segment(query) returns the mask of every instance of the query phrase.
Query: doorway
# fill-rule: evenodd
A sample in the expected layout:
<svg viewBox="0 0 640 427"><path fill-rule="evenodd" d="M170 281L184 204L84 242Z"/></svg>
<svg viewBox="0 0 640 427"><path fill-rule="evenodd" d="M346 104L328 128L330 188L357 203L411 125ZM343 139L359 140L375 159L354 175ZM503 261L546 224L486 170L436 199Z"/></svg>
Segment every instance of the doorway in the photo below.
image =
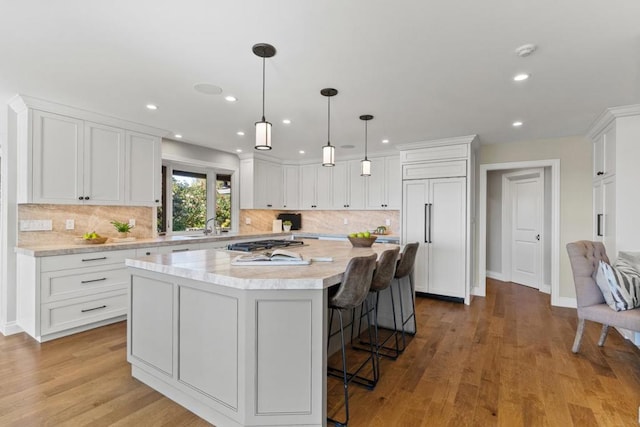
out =
<svg viewBox="0 0 640 427"><path fill-rule="evenodd" d="M502 246L502 238L496 239L487 239L488 229L492 230L490 236L495 236L497 227L500 231L496 232L502 235L502 218L489 218L488 213L488 206L497 202L500 210L503 202L488 199L487 188L489 173L493 171L512 172L541 168L545 169L546 178L545 183L546 204L547 208L544 221L545 229L541 235L541 242L543 242L544 259L549 261L543 265L544 277L540 290L551 294L551 305L558 306L570 306L571 304L559 296L559 257L560 245L559 241L560 201L560 159L550 159L532 161L500 163L480 165L479 171L478 248L478 281L472 291L473 295L486 296L486 277L499 271L499 280L503 280L501 268L493 272L487 264L487 254L494 245Z"/></svg>

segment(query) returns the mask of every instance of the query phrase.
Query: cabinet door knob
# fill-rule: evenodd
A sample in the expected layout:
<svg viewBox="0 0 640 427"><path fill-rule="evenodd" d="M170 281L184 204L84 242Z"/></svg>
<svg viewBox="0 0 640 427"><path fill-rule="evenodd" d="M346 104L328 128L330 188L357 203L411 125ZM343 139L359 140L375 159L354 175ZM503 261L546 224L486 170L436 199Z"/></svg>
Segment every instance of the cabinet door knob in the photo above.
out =
<svg viewBox="0 0 640 427"><path fill-rule="evenodd" d="M604 175L604 172L602 171L598 171L596 175L599 176Z"/></svg>
<svg viewBox="0 0 640 427"><path fill-rule="evenodd" d="M159 203L159 200L157 199L156 198L155 203Z"/></svg>
<svg viewBox="0 0 640 427"><path fill-rule="evenodd" d="M78 198L79 200L83 200L85 198L83 196L79 196Z"/></svg>
<svg viewBox="0 0 640 427"><path fill-rule="evenodd" d="M85 195L84 200L89 200L90 199L87 195L86 197Z"/></svg>

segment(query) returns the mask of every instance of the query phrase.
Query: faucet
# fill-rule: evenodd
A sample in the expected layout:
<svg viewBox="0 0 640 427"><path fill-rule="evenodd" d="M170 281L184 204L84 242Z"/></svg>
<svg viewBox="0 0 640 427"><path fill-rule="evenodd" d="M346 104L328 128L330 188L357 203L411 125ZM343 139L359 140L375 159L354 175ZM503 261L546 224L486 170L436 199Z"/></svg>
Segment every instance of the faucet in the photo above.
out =
<svg viewBox="0 0 640 427"><path fill-rule="evenodd" d="M213 229L208 227L209 222L216 219L215 218L214 216L206 221L205 226L203 232L206 235L208 235L212 233ZM218 225L219 226L217 221L215 221L214 226L217 230Z"/></svg>

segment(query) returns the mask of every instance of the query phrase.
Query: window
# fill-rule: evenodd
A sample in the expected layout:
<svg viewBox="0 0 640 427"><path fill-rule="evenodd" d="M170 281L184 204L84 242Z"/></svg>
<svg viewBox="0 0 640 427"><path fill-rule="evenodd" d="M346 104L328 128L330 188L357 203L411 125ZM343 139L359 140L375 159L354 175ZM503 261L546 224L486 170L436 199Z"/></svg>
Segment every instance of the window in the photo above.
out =
<svg viewBox="0 0 640 427"><path fill-rule="evenodd" d="M214 216L217 223L223 228L231 228L231 175L208 173L204 170L182 166L166 165L162 167L163 189L162 203L157 212L157 227L159 233L184 233L202 231L205 227L207 219ZM215 225L210 223L209 228ZM209 213L215 212L215 215Z"/></svg>

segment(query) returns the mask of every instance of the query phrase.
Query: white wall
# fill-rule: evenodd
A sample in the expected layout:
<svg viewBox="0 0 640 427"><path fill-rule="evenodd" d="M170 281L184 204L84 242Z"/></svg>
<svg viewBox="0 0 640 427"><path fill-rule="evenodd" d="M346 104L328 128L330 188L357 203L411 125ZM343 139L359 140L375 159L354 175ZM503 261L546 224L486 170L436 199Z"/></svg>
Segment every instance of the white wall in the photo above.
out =
<svg viewBox="0 0 640 427"><path fill-rule="evenodd" d="M237 155L209 148L167 139L162 139L162 158L180 162L187 162L193 165L223 170L230 172L239 170L239 159Z"/></svg>
<svg viewBox="0 0 640 427"><path fill-rule="evenodd" d="M487 164L539 160L560 159L560 264L559 297L575 298L575 291L570 263L565 248L567 243L578 240L591 239L592 209L592 186L591 167L592 161L591 142L581 136L502 144L487 144L485 140L480 149L480 164Z"/></svg>

